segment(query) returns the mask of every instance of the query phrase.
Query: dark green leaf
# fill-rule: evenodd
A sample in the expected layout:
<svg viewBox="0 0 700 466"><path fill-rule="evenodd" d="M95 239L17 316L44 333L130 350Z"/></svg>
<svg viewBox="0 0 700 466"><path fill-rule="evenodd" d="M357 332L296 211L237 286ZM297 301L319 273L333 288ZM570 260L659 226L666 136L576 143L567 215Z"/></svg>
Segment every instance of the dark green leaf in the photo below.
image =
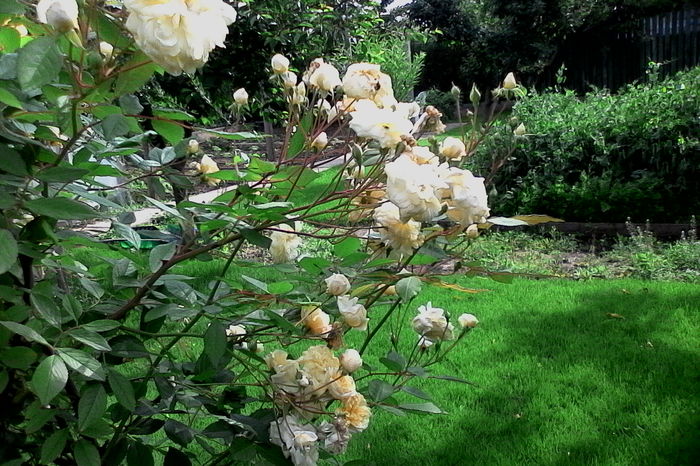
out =
<svg viewBox="0 0 700 466"><path fill-rule="evenodd" d="M176 449L177 448L170 447L166 455L165 456L163 466L192 466L192 462L186 454Z"/></svg>
<svg viewBox="0 0 700 466"><path fill-rule="evenodd" d="M107 404L107 397L106 392L102 384L88 384L82 391L78 407L78 427L80 431L84 431L89 428L92 424L101 419L106 410Z"/></svg>
<svg viewBox="0 0 700 466"><path fill-rule="evenodd" d="M86 377L100 381L105 381L105 373L100 363L94 358L87 353L81 350L70 348L60 348L56 350L63 361L72 369Z"/></svg>
<svg viewBox="0 0 700 466"><path fill-rule="evenodd" d="M84 277L80 277L79 281L85 290L93 296L98 299L99 299L104 295L104 291L100 285L96 282L88 279Z"/></svg>
<svg viewBox="0 0 700 466"><path fill-rule="evenodd" d="M24 202L24 206L33 213L46 216L57 219L63 219L67 220L76 219L91 219L101 217L99 213L84 203L61 197L48 198L36 199Z"/></svg>
<svg viewBox="0 0 700 466"><path fill-rule="evenodd" d="M255 230L251 229L241 229L240 234L249 242L254 245L267 249L270 247L271 242L270 238L263 235L259 232Z"/></svg>
<svg viewBox="0 0 700 466"><path fill-rule="evenodd" d="M153 452L152 448L140 442L134 441L129 447L127 454L127 462L128 466L154 466Z"/></svg>
<svg viewBox="0 0 700 466"><path fill-rule="evenodd" d="M151 123L154 130L173 146L179 143L184 137L184 128L178 124L172 122L161 120L152 120Z"/></svg>
<svg viewBox="0 0 700 466"><path fill-rule="evenodd" d="M380 362L382 362L385 366L391 370L398 372L402 371L406 365L406 361L404 357L399 354L395 352L391 351L387 355L386 357L380 358Z"/></svg>
<svg viewBox="0 0 700 466"><path fill-rule="evenodd" d="M322 258L314 257L305 257L299 261L299 264L303 269L312 274L316 274L316 275L325 273L324 269L330 266L332 264L327 260Z"/></svg>
<svg viewBox="0 0 700 466"><path fill-rule="evenodd" d="M26 6L18 0L3 0L0 4L0 14L15 15L22 15L25 11Z"/></svg>
<svg viewBox="0 0 700 466"><path fill-rule="evenodd" d="M90 331L82 328L77 328L67 332L70 336L79 341L99 351L111 351L111 347L107 342L104 337L95 332Z"/></svg>
<svg viewBox="0 0 700 466"><path fill-rule="evenodd" d="M23 346L15 346L13 347L8 347L0 350L0 362L6 366L13 369L28 370L37 358L37 354L30 348Z"/></svg>
<svg viewBox="0 0 700 466"><path fill-rule="evenodd" d="M145 358L149 357L149 353L141 341L134 336L126 335L119 335L109 340L112 347L111 355L127 358Z"/></svg>
<svg viewBox="0 0 700 466"><path fill-rule="evenodd" d="M125 376L113 369L109 369L108 374L108 382L118 402L125 408L130 411L134 411L136 404L136 400L132 384Z"/></svg>
<svg viewBox="0 0 700 466"><path fill-rule="evenodd" d="M50 463L57 458L62 453L69 435L67 428L62 430L59 430L50 435L44 442L41 449L41 454L40 463Z"/></svg>
<svg viewBox="0 0 700 466"><path fill-rule="evenodd" d="M119 100L119 104L124 113L133 115L137 115L141 113L144 108L140 103L138 97L130 94L131 95L124 95L120 96Z"/></svg>
<svg viewBox="0 0 700 466"><path fill-rule="evenodd" d="M96 320L82 325L81 327L86 330L99 333L113 330L119 327L120 325L119 323L113 320Z"/></svg>
<svg viewBox="0 0 700 466"><path fill-rule="evenodd" d="M195 117L184 111L175 109L167 108L154 108L153 111L154 115L158 117L173 120L190 121L195 119Z"/></svg>
<svg viewBox="0 0 700 466"><path fill-rule="evenodd" d="M77 466L101 466L101 461L99 453L96 447L90 442L84 439L80 439L75 444L73 450L73 455Z"/></svg>
<svg viewBox="0 0 700 466"><path fill-rule="evenodd" d="M9 382L9 377L8 372L3 370L4 371L0 371L0 394L2 394L7 386Z"/></svg>
<svg viewBox="0 0 700 466"><path fill-rule="evenodd" d="M20 176L25 176L28 174L27 165L21 155L13 149L3 144L0 144L0 153L2 157L2 163L0 166L0 170L4 171L13 175Z"/></svg>
<svg viewBox="0 0 700 466"><path fill-rule="evenodd" d="M219 362L224 355L226 350L226 344L227 340L225 328L220 324L218 320L212 320L205 334L204 341L204 352L208 357L212 364L212 365L217 366Z"/></svg>
<svg viewBox="0 0 700 466"><path fill-rule="evenodd" d="M369 382L368 389L368 394L371 399L377 402L379 402L389 397L393 394L395 390L394 386L388 383L378 379L374 379Z"/></svg>
<svg viewBox="0 0 700 466"><path fill-rule="evenodd" d="M10 231L3 229L0 232L0 250L0 275L8 271L16 262L18 255L18 246L14 237Z"/></svg>
<svg viewBox="0 0 700 466"><path fill-rule="evenodd" d="M130 94L141 89L150 79L154 73L158 68L145 54L139 53L133 56L128 62L123 65L123 69L128 69L128 71L120 73L114 91L116 95Z"/></svg>
<svg viewBox="0 0 700 466"><path fill-rule="evenodd" d="M288 149L288 157L293 157L299 154L303 150L313 122L313 117L311 112L306 112L302 118L300 124L292 137L291 137Z"/></svg>
<svg viewBox="0 0 700 466"><path fill-rule="evenodd" d="M427 402L423 403L407 403L399 404L398 407L405 410L422 412L436 414L443 414L444 412L431 402Z"/></svg>
<svg viewBox="0 0 700 466"><path fill-rule="evenodd" d="M268 293L268 289L266 284L263 282L254 278L246 276L247 275L241 275L241 279L253 285L261 290L266 293Z"/></svg>
<svg viewBox="0 0 700 466"><path fill-rule="evenodd" d="M396 283L396 288L397 292L401 298L404 302L408 302L420 292L422 285L422 283L420 279L414 276L403 278Z"/></svg>
<svg viewBox="0 0 700 466"><path fill-rule="evenodd" d="M429 395L423 391L415 387L407 386L401 386L401 390L414 396L425 400L430 400L432 399L430 395Z"/></svg>
<svg viewBox="0 0 700 466"><path fill-rule="evenodd" d="M32 293L31 298L31 303L40 315L51 325L59 329L61 328L61 315L58 307L53 298L36 293Z"/></svg>
<svg viewBox="0 0 700 466"><path fill-rule="evenodd" d="M49 404L54 397L64 389L68 379L68 371L63 361L56 355L51 355L44 359L36 369L32 378L32 385L42 404L45 405Z"/></svg>
<svg viewBox="0 0 700 466"><path fill-rule="evenodd" d="M508 273L489 273L488 276L491 279L497 282L508 284L512 283L513 279L513 275Z"/></svg>
<svg viewBox="0 0 700 466"><path fill-rule="evenodd" d="M117 234L123 239L133 246L137 251L141 246L141 236L134 230L129 226L121 223L113 222L112 226Z"/></svg>
<svg viewBox="0 0 700 466"><path fill-rule="evenodd" d="M392 405L378 404L377 407L381 409L391 413L395 415L405 417L406 413Z"/></svg>
<svg viewBox="0 0 700 466"><path fill-rule="evenodd" d="M174 442L184 447L185 447L194 439L194 432L186 425L178 421L171 419L167 419L165 422L164 429L168 437Z"/></svg>
<svg viewBox="0 0 700 466"><path fill-rule="evenodd" d="M111 140L117 137L126 135L130 130L129 122L124 115L115 113L104 118L101 124L104 136L107 140Z"/></svg>
<svg viewBox="0 0 700 466"><path fill-rule="evenodd" d="M159 245L152 249L149 258L149 267L152 272L156 272L162 265L162 262L171 259L174 255L177 249L177 244L173 242L165 244Z"/></svg>
<svg viewBox="0 0 700 466"><path fill-rule="evenodd" d="M474 383L465 380L457 377L451 376L437 375L439 376L428 376L428 378L442 380L450 381L460 383L471 385L474 385Z"/></svg>
<svg viewBox="0 0 700 466"><path fill-rule="evenodd" d="M17 72L17 78L21 86L22 90L35 90L55 80L62 68L62 58L54 40L52 36L44 36L32 40L18 51Z"/></svg>
<svg viewBox="0 0 700 466"><path fill-rule="evenodd" d="M36 173L35 177L41 181L47 182L64 183L72 182L81 178L85 175L89 173L89 170L66 166L60 166L56 167L51 167L40 171Z"/></svg>
<svg viewBox="0 0 700 466"><path fill-rule="evenodd" d="M51 346L48 343L41 335L31 328L21 324L14 322L4 321L0 321L0 325L4 326L13 332L22 336L28 340L33 341L47 346Z"/></svg>

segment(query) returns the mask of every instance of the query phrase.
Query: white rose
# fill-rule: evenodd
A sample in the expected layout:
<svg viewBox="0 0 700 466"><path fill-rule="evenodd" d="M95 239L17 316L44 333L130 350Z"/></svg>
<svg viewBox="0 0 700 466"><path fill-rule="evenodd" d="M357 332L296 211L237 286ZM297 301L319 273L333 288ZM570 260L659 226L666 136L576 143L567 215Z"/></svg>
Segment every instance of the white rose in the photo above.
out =
<svg viewBox="0 0 700 466"><path fill-rule="evenodd" d="M297 86L293 88L291 99L291 103L295 105L303 105L306 101L306 84L302 81L297 84Z"/></svg>
<svg viewBox="0 0 700 466"><path fill-rule="evenodd" d="M426 304L418 308L419 314L412 320L412 328L423 338L432 342L439 340L450 340L454 338L452 324L448 322L444 314L444 309L432 307L431 301Z"/></svg>
<svg viewBox="0 0 700 466"><path fill-rule="evenodd" d="M233 94L233 98L235 103L240 106L244 106L248 104L249 99L249 95L245 89L243 88L238 88Z"/></svg>
<svg viewBox="0 0 700 466"><path fill-rule="evenodd" d="M476 327L479 321L478 320L474 315L465 313L461 315L460 315L458 319L459 324L463 328L472 328Z"/></svg>
<svg viewBox="0 0 700 466"><path fill-rule="evenodd" d="M464 226L468 226L474 223L484 223L491 212L488 206L488 198L485 187L483 178L474 176L470 171L452 167L449 174L446 178L446 181L449 186L449 198L447 215L453 220Z"/></svg>
<svg viewBox="0 0 700 466"><path fill-rule="evenodd" d="M506 76L503 82L503 88L508 89L513 89L517 87L517 83L513 72L509 72Z"/></svg>
<svg viewBox="0 0 700 466"><path fill-rule="evenodd" d="M78 27L78 20L79 10L76 0L40 0L36 8L37 18L40 23L51 25L55 29L60 32L66 32Z"/></svg>
<svg viewBox="0 0 700 466"><path fill-rule="evenodd" d="M285 224L282 224L275 227L283 231L273 231L270 236L271 241L270 250L273 262L278 263L284 263L293 261L298 257L299 253L298 249L301 244L301 240L299 236L295 234L294 235L295 229Z"/></svg>
<svg viewBox="0 0 700 466"><path fill-rule="evenodd" d="M337 87L343 85L340 79L338 70L333 66L327 63L322 63L313 71L309 78L309 84L314 87L316 87L322 91L331 92Z"/></svg>
<svg viewBox="0 0 700 466"><path fill-rule="evenodd" d="M244 326L240 325L236 325L232 324L226 330L226 335L230 338L245 335L247 333Z"/></svg>
<svg viewBox="0 0 700 466"><path fill-rule="evenodd" d="M103 41L102 40L99 44L99 49L100 53L106 61L108 61L112 59L114 48L110 43Z"/></svg>
<svg viewBox="0 0 700 466"><path fill-rule="evenodd" d="M319 308L312 306L304 306L301 311L301 320L305 327L308 328L311 334L323 336L328 334L332 328L330 324L330 316Z"/></svg>
<svg viewBox="0 0 700 466"><path fill-rule="evenodd" d="M328 138L326 133L324 132L320 132L312 142L310 146L315 150L317 151L321 151L327 146L328 142Z"/></svg>
<svg viewBox="0 0 700 466"><path fill-rule="evenodd" d="M352 298L346 295L337 296L337 303L339 311L345 323L349 326L358 330L365 331L367 328L368 321L366 308L362 304L358 304L358 297Z"/></svg>
<svg viewBox="0 0 700 466"><path fill-rule="evenodd" d="M460 139L453 137L446 137L442 142L440 146L440 154L447 159L458 161L462 159L466 154L466 147L464 143Z"/></svg>
<svg viewBox="0 0 700 466"><path fill-rule="evenodd" d="M376 94L381 74L379 65L367 63L356 63L349 66L342 80L343 89L346 96L353 99L373 99Z"/></svg>
<svg viewBox="0 0 700 466"><path fill-rule="evenodd" d="M286 57L280 54L275 54L271 60L271 66L275 74L281 74L287 72L289 68L290 62Z"/></svg>
<svg viewBox="0 0 700 466"><path fill-rule="evenodd" d="M334 274L324 280L327 286L326 293L336 296L344 295L350 291L351 287L350 283L346 276L342 274Z"/></svg>
<svg viewBox="0 0 700 466"><path fill-rule="evenodd" d="M160 0L156 2L149 0L123 0L129 14L125 27L132 33L137 44L145 54L171 74L178 75L182 72L192 73L207 62L210 52L216 47L223 47L229 26L236 18L236 11L232 6L220 0Z"/></svg>
<svg viewBox="0 0 700 466"><path fill-rule="evenodd" d="M467 238L471 239L475 239L479 236L479 232L478 227L476 224L471 224L465 231Z"/></svg>
<svg viewBox="0 0 700 466"><path fill-rule="evenodd" d="M347 375L342 376L338 377L329 385L329 392L332 397L338 400L341 400L357 394L355 382L351 376Z"/></svg>
<svg viewBox="0 0 700 466"><path fill-rule="evenodd" d="M284 88L289 89L290 89L294 88L297 84L297 76L294 72L288 71L286 71L280 75L281 77Z"/></svg>
<svg viewBox="0 0 700 466"><path fill-rule="evenodd" d="M441 177L444 167L429 164L419 165L408 157L401 155L395 161L385 164L385 172L387 176L387 198L399 208L401 219L405 221L411 219L418 221L431 221L442 210L442 203L438 195L440 191L448 186Z"/></svg>
<svg viewBox="0 0 700 466"><path fill-rule="evenodd" d="M351 113L352 119L349 124L350 128L360 137L375 139L384 148L393 148L402 140L402 136L406 136L410 134L413 125L400 113L394 112L388 109L379 109L371 101L366 105L358 101L355 105L356 110Z"/></svg>
<svg viewBox="0 0 700 466"><path fill-rule="evenodd" d="M271 443L280 447L285 457L290 458L295 466L314 466L317 464L319 455L317 448L317 444L318 436L315 427L311 424L302 424L300 420L294 415L287 415L270 422L269 435Z"/></svg>
<svg viewBox="0 0 700 466"><path fill-rule="evenodd" d="M197 140L193 139L191 139L188 143L188 145L187 150L189 154L194 154L198 152L199 152L199 144Z"/></svg>
<svg viewBox="0 0 700 466"><path fill-rule="evenodd" d="M363 362L361 356L357 350L353 349L347 349L339 358L341 366L346 373L350 374L354 372L361 367Z"/></svg>
<svg viewBox="0 0 700 466"><path fill-rule="evenodd" d="M373 217L379 226L378 231L381 240L384 244L392 249L392 254L402 257L408 256L412 254L413 250L421 246L424 240L421 230L421 225L418 221L410 220L406 222L401 221L399 208L391 202L386 202L374 210Z"/></svg>

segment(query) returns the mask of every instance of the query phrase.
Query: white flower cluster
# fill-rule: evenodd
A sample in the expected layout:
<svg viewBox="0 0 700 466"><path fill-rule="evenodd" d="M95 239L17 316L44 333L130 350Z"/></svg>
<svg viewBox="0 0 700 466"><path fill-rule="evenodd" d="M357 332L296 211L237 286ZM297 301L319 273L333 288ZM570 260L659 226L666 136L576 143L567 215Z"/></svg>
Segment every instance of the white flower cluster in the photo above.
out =
<svg viewBox="0 0 700 466"><path fill-rule="evenodd" d="M428 348L438 341L451 340L455 339L454 332L454 326L449 322L444 309L433 307L431 301L418 308L418 314L412 321L412 329L420 335L418 343L422 348ZM464 313L458 318L458 322L461 328L466 330L473 328L478 324L478 320L474 315Z"/></svg>
<svg viewBox="0 0 700 466"><path fill-rule="evenodd" d="M352 435L367 428L372 413L363 395L357 392L355 382L351 374L362 366L362 359L356 350L348 349L339 358L325 345L309 347L298 359L289 359L287 352L276 350L265 356L265 361L272 374L270 379L275 392L275 401L287 414L273 421L270 426L270 442L281 447L284 454L297 466L314 466L318 460L318 448L321 446L328 451L336 454L344 452ZM328 405L338 402L330 422L322 417L327 413Z"/></svg>

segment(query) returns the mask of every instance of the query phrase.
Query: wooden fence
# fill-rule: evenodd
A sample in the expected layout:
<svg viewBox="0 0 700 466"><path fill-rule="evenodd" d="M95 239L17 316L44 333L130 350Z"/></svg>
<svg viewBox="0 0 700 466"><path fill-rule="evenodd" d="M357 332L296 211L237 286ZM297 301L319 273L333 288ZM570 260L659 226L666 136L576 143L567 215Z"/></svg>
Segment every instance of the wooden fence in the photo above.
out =
<svg viewBox="0 0 700 466"><path fill-rule="evenodd" d="M564 44L554 62L540 77L537 87L546 87L554 85L556 81L556 73L562 63L567 67L565 87L584 92L591 90L592 86L609 89L614 91L627 84L644 78L650 62L661 63L660 73L665 76L700 64L700 8L686 8L679 10L639 20L627 31L598 31L576 37Z"/></svg>

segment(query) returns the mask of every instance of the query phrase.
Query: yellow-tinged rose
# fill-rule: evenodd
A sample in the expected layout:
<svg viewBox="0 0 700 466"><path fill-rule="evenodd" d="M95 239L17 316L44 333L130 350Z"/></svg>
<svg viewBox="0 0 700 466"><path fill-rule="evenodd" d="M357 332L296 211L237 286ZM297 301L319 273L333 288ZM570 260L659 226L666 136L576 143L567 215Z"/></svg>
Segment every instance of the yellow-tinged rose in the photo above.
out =
<svg viewBox="0 0 700 466"><path fill-rule="evenodd" d="M207 155L204 155L199 163L195 163L195 167L202 176L202 180L211 186L215 186L220 183L221 180L207 176L208 175L221 171L216 163L216 162Z"/></svg>
<svg viewBox="0 0 700 466"><path fill-rule="evenodd" d="M278 366L286 363L288 355L285 351L279 350L275 350L270 353L264 357L264 359L269 369L273 369Z"/></svg>
<svg viewBox="0 0 700 466"><path fill-rule="evenodd" d="M421 230L421 225L418 221L410 220L403 222L400 218L399 208L390 202L386 202L375 209L373 216L379 227L378 232L381 240L384 244L392 249L392 253L400 257L405 257L411 255L415 249L421 246L424 240Z"/></svg>
<svg viewBox="0 0 700 466"><path fill-rule="evenodd" d="M233 94L233 98L235 103L240 106L244 106L248 104L249 99L249 95L245 89L243 88L238 88Z"/></svg>
<svg viewBox="0 0 700 466"><path fill-rule="evenodd" d="M324 280L327 286L326 291L329 294L336 296L344 295L350 291L351 287L350 283L348 279L345 275L336 273L332 275Z"/></svg>
<svg viewBox="0 0 700 466"><path fill-rule="evenodd" d="M361 304L358 303L359 298L356 297L352 298L347 295L337 296L337 303L339 311L345 323L352 328L362 331L366 331L368 321L366 308Z"/></svg>
<svg viewBox="0 0 700 466"><path fill-rule="evenodd" d="M276 228L283 231L273 231L270 236L271 241L270 250L273 262L278 263L284 263L293 261L298 257L299 253L298 249L301 244L301 238L294 233L296 229L285 224L279 224Z"/></svg>
<svg viewBox="0 0 700 466"><path fill-rule="evenodd" d="M484 223L491 212L488 206L488 198L484 183L484 178L474 176L470 171L452 167L445 179L449 187L449 195L447 215L454 221L463 226L468 226L474 223Z"/></svg>
<svg viewBox="0 0 700 466"><path fill-rule="evenodd" d="M331 330L330 320L330 316L318 307L310 306L304 306L301 311L301 320L305 327L309 330L311 334L323 336L328 334Z"/></svg>
<svg viewBox="0 0 700 466"><path fill-rule="evenodd" d="M355 382L351 376L347 375L339 376L329 385L329 392L332 397L338 400L342 400L357 394Z"/></svg>
<svg viewBox="0 0 700 466"><path fill-rule="evenodd" d="M284 56L280 54L275 54L271 60L271 66L275 74L281 74L287 72L289 69L290 61Z"/></svg>
<svg viewBox="0 0 700 466"><path fill-rule="evenodd" d="M509 72L506 76L503 82L503 88L508 89L513 89L517 87L517 83L513 72Z"/></svg>
<svg viewBox="0 0 700 466"><path fill-rule="evenodd" d="M342 407L337 410L336 414L343 416L349 427L356 431L361 431L367 428L368 426L371 415L371 411L366 402L366 400L363 395L358 393L343 400L342 403Z"/></svg>
<svg viewBox="0 0 700 466"><path fill-rule="evenodd" d="M343 89L346 96L353 99L373 99L376 94L379 87L379 82L381 73L379 65L367 63L356 63L349 66L342 80Z"/></svg>
<svg viewBox="0 0 700 466"><path fill-rule="evenodd" d="M199 150L199 144L197 140L193 139L192 139L188 142L188 146L187 148L188 154L195 154L200 151Z"/></svg>
<svg viewBox="0 0 700 466"><path fill-rule="evenodd" d="M465 231L467 238L471 239L475 239L479 236L479 232L477 224L471 224Z"/></svg>
<svg viewBox="0 0 700 466"><path fill-rule="evenodd" d="M443 309L433 307L430 301L427 304L418 308L419 314L412 320L412 327L422 338L432 342L439 340L450 340L454 338L452 324L448 322Z"/></svg>
<svg viewBox="0 0 700 466"><path fill-rule="evenodd" d="M125 26L132 34L137 44L145 54L171 74L178 75L183 72L192 73L207 62L210 52L216 47L223 47L229 26L236 18L236 11L232 6L220 0L124 0L124 5L129 13Z"/></svg>
<svg viewBox="0 0 700 466"><path fill-rule="evenodd" d="M320 397L325 394L331 381L337 376L340 369L340 363L331 350L324 345L319 345L311 347L304 351L298 361L301 367L303 373L308 379L311 385L307 388L306 392L316 397Z"/></svg>
<svg viewBox="0 0 700 466"><path fill-rule="evenodd" d="M327 146L328 142L328 138L326 132L320 132L314 139L311 144L311 148L317 151L321 151Z"/></svg>
<svg viewBox="0 0 700 466"><path fill-rule="evenodd" d="M60 32L67 32L78 27L78 20L79 10L76 0L40 0L36 7L37 19L40 23L51 25L55 29Z"/></svg>
<svg viewBox="0 0 700 466"><path fill-rule="evenodd" d="M462 328L472 328L476 327L479 321L478 320L474 315L466 313L459 315L458 321L459 323Z"/></svg>
<svg viewBox="0 0 700 466"><path fill-rule="evenodd" d="M442 206L439 193L448 186L442 178L442 174L447 170L446 165L442 166L433 164L427 164L419 165L407 156L401 155L395 161L385 164L385 172L387 176L387 198L399 208L400 216L403 221L411 219L418 221L430 221L440 213Z"/></svg>
<svg viewBox="0 0 700 466"><path fill-rule="evenodd" d="M446 137L442 142L440 146L440 154L447 159L452 160L458 161L462 159L466 154L466 147L463 141L457 138L453 137Z"/></svg>
<svg viewBox="0 0 700 466"><path fill-rule="evenodd" d="M375 139L382 148L392 148L402 141L402 137L410 135L413 125L400 113L392 111L388 109L379 109L370 101L359 101L354 104L355 110L351 113L352 119L349 124L351 128L359 137Z"/></svg>

